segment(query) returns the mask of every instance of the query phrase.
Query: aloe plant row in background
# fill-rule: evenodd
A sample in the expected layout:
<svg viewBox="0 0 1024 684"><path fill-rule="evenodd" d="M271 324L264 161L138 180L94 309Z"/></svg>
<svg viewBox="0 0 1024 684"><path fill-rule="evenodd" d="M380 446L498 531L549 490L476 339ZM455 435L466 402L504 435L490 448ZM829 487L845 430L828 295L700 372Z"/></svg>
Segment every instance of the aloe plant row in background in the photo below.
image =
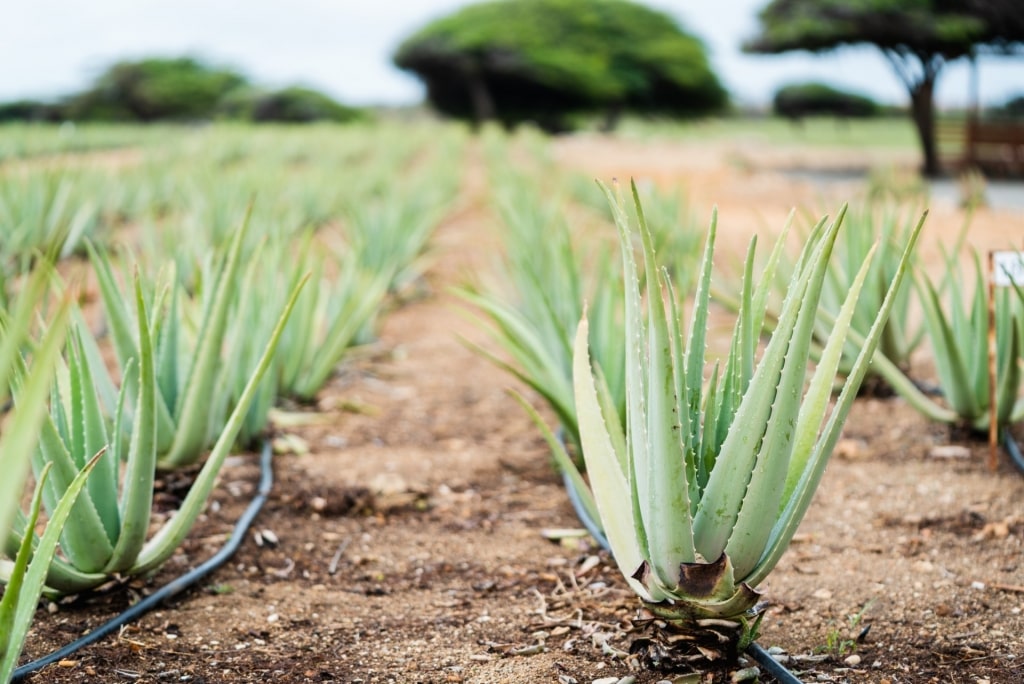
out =
<svg viewBox="0 0 1024 684"><path fill-rule="evenodd" d="M10 241L2 245L7 283L17 302L33 301L4 318L0 360L12 368L18 426L0 437L4 491L0 541L9 560L0 560L0 581L7 583L0 609L0 682L8 680L41 591L76 594L117 578L151 573L176 550L205 506L223 461L237 442L247 444L264 431L269 409L282 394L311 401L353 345L370 340L390 300L421 278L432 232L454 195L458 179L448 163L461 147L461 135L447 135L427 149L423 136L372 156L372 142L349 139L347 156L358 184L334 177L335 192L325 192L326 168L318 167L325 183L309 191L324 209L313 215L261 213L259 205L241 230L224 230L249 192L225 182L201 189L218 213L190 222L177 206L176 182L164 180L150 193L145 183L158 179L154 172L138 173L127 190L112 187L129 176L96 172L35 174L26 168L25 193L10 192L3 221L9 236L44 237L34 243ZM100 350L105 340L94 338L84 316L63 304L50 335L29 353L31 369L22 361L28 321L43 295L20 284L27 269L41 260L30 249L68 257L90 239L108 239L128 223L143 220L153 227L127 233L143 251L134 259L126 249L114 260L101 244L89 245L90 260L97 279L118 367L110 375ZM194 462L210 451L179 511L155 532L149 530L153 481L157 467L176 467ZM323 138L298 136L286 162L301 167L320 164ZM45 405L53 373L42 370L59 356L69 315L75 322L46 418ZM30 459L36 476L37 493L27 514L16 507ZM252 154L252 143L239 134L237 150L211 150L220 165L232 166L232 153ZM276 197L268 185L276 176L244 174L264 196ZM96 192L97 203L85 204L79 195L84 177ZM37 516L44 507L51 525L38 535ZM171 240L153 240L154 233L176 230ZM96 209L112 198L117 210ZM37 449L31 446L36 430L43 436ZM303 288L311 270L317 286ZM33 275L36 291L46 280ZM9 443L24 453L16 459Z"/></svg>
<svg viewBox="0 0 1024 684"><path fill-rule="evenodd" d="M144 263L148 254L175 254L182 278L190 276L185 267L202 258L209 249L224 246L253 203L251 250L261 239L273 235L292 236L306 229L332 228L348 232L349 216L377 204L388 205L397 189L420 196L426 215L436 202L449 202L458 177L450 160L459 154L466 137L460 129L405 126L399 136L388 126L311 127L300 129L251 129L227 124L197 130L168 129L162 139L140 136L137 146L108 159L86 157L64 164L0 164L0 263L7 278L18 276L31 249L63 248L65 256L84 252L85 237L101 245L111 240L134 242ZM20 129L0 128L1 149ZM353 227L350 238L358 239L358 231ZM57 138L57 129L44 129Z"/></svg>

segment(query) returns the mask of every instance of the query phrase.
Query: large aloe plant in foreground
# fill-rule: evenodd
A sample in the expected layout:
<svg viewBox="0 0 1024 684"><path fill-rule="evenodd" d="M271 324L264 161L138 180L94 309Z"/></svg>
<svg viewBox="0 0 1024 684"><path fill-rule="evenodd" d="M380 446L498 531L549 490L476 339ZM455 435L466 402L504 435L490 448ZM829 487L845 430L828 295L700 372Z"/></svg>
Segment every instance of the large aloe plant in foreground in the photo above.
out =
<svg viewBox="0 0 1024 684"><path fill-rule="evenodd" d="M614 557L627 582L653 614L679 628L694 629L705 619L732 621L733 646L740 646L755 633L759 584L778 562L806 511L881 336L919 231L913 233L886 297L832 410L829 399L858 297L869 271L869 259L862 264L806 388L818 301L842 217L831 223L823 220L810 233L791 280L777 325L760 359L744 384L729 380L746 374L739 368L749 361L750 328L764 284L744 287L737 335L723 372L714 371L704 389L705 344L715 226L709 232L690 331L684 339L669 279L663 270L656 279L654 247L634 187L646 280L642 291L633 250L633 231L621 202L614 202L623 258L626 296L626 419L624 427L611 407L608 391L590 360L586 317L580 324L574 348L574 386L584 456L596 505Z"/></svg>
<svg viewBox="0 0 1024 684"><path fill-rule="evenodd" d="M37 341L32 339L33 321L53 278L52 265L48 259L30 275L17 296L13 309L0 313L0 398L8 399L10 385L21 380L21 391L15 399L0 436L0 518L0 535L6 536L11 525L22 517L19 506L32 452L46 411L46 403L65 334L71 299L65 298L58 308L49 325ZM8 682L17 663L43 587L46 570L56 550L60 533L96 459L85 465L77 478L73 481L49 518L45 531L36 545L26 544L16 550L8 584L0 601L0 683ZM36 526L48 473L44 470L39 476L28 519L28 525ZM25 378L22 355L26 348L31 349L31 370Z"/></svg>

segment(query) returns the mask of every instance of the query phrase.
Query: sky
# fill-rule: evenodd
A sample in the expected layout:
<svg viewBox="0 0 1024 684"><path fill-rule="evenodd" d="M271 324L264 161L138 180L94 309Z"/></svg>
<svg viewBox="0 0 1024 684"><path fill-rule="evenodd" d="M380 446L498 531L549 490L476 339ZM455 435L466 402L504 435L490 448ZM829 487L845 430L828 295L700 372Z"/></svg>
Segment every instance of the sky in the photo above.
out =
<svg viewBox="0 0 1024 684"><path fill-rule="evenodd" d="M350 105L404 105L422 101L423 89L415 78L391 66L390 56L402 39L432 19L449 13L472 0L191 0L7 0L0 27L0 101L26 97L47 99L81 90L107 66L119 59L187 54L242 71L254 82L271 88L298 83L317 88ZM779 56L746 56L739 51L742 40L757 32L757 12L768 0L649 0L645 4L666 12L706 43L713 66L738 104L758 106L769 103L775 90L785 83L817 79L864 93L886 103L906 105L907 93L878 51L869 47L847 48L820 57L798 52ZM999 104L1014 95L1024 94L1024 58L986 57L980 61L980 95L983 103ZM963 61L946 66L935 97L940 106L963 106L969 102L969 70Z"/></svg>

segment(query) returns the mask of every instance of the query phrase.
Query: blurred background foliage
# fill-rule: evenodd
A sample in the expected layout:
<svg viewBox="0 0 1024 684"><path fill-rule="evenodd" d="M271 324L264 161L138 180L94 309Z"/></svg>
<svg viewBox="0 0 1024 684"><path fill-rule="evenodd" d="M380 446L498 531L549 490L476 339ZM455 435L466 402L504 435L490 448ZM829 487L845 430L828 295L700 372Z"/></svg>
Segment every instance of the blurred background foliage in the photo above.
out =
<svg viewBox="0 0 1024 684"><path fill-rule="evenodd" d="M301 86L291 86L278 90L261 89L251 84L245 76L233 69L210 65L191 56L169 58L155 57L132 61L120 61L107 68L87 89L54 102L22 100L0 104L0 122L19 121L131 122L136 123L169 122L190 122L214 119L229 119L258 122L306 123L316 121L346 122L362 118L360 110L342 105L323 93Z"/></svg>
<svg viewBox="0 0 1024 684"><path fill-rule="evenodd" d="M603 113L605 128L612 128L621 114L627 111L692 116L720 111L727 105L728 95L709 64L704 45L665 14L640 5L619 0L498 0L473 5L430 23L401 44L393 57L396 65L415 74L425 82L429 104L446 115L479 123L495 119L509 126L529 120L547 130L561 131L573 127L573 115Z"/></svg>

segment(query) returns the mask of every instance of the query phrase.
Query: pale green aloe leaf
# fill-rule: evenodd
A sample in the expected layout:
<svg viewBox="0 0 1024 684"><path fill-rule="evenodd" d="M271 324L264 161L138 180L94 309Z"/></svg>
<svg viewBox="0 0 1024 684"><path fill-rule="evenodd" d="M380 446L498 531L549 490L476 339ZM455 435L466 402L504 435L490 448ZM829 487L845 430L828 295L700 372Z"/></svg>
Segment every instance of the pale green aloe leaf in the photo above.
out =
<svg viewBox="0 0 1024 684"><path fill-rule="evenodd" d="M997 384L997 401L995 409L989 408L996 411L998 425L1002 427L1007 425L1011 422L1014 404L1017 400L1021 382L1022 373L1020 360L1021 354L1021 342L1019 330L1015 325L1011 330L1011 337L1006 354L1008 360Z"/></svg>
<svg viewBox="0 0 1024 684"><path fill-rule="evenodd" d="M582 446L588 468L591 489L604 531L618 567L633 589L646 600L659 600L665 597L649 594L647 588L631 576L644 564L645 556L638 538L631 503L633 497L627 471L621 465L624 457L616 453L608 431L592 372L588 347L588 326L585 314L575 338L573 375Z"/></svg>
<svg viewBox="0 0 1024 684"><path fill-rule="evenodd" d="M123 387L127 388L129 401L137 400L139 390L137 374L125 373L129 360L134 359L138 364L139 350L134 331L135 327L128 306L115 277L109 256L87 241L87 246L100 289L111 337L122 374ZM158 433L158 451L163 453L170 449L176 432L175 422L172 413L173 407L161 401L157 405Z"/></svg>
<svg viewBox="0 0 1024 684"><path fill-rule="evenodd" d="M642 241L648 305L646 410L648 443L645 452L634 452L636 460L634 467L639 483L636 489L647 492L639 501L643 524L647 532L648 559L662 586L673 587L678 583L680 564L693 562L694 556L692 523L689 516L690 507L689 492L678 407L672 348L662 289L662 280L658 276L652 239L644 218L636 187L632 186ZM623 248L629 247L629 225L620 225L620 231L624 231Z"/></svg>
<svg viewBox="0 0 1024 684"><path fill-rule="evenodd" d="M633 533L646 560L649 554L647 538L639 503L649 498L650 492L640 488L648 479L636 477L637 461L644 464L649 446L646 421L646 362L639 279L626 217L622 203L607 187L603 187L612 208L619 234L625 286L625 333L626 424L627 498L622 501L632 505L631 521ZM576 367L579 351L578 342L574 352L574 384L581 437L587 428L580 416L580 402ZM607 525L606 511L602 510L602 522ZM609 515L621 515L621 509L616 513L608 511ZM601 497L595 491L595 497L600 504ZM602 425L602 431L607 435L607 428ZM589 461L585 444L584 456Z"/></svg>
<svg viewBox="0 0 1024 684"><path fill-rule="evenodd" d="M65 404L58 398L55 390L51 404L51 415L43 418L37 431L38 441L32 455L32 460L37 476L46 468L50 471L44 491L44 501L48 509L53 510L89 459L82 456L81 450L85 448L81 430L77 446L67 431L62 432L59 425L64 420ZM65 553L74 565L88 572L93 572L101 567L109 553L111 546L110 538L100 516L87 491L85 496L78 498L75 504L75 513L65 527L62 547ZM19 381L16 390L16 403L25 400L29 385L36 374L35 361L30 372L22 362L20 372L28 377L23 386ZM81 423L80 416L72 416L73 423ZM32 530L26 529L23 534L30 534Z"/></svg>
<svg viewBox="0 0 1024 684"><path fill-rule="evenodd" d="M73 506L98 459L102 457L102 451L85 465L67 489L56 508L51 514L47 526L36 547L19 591L11 591L10 584L3 598L6 602L8 592L15 596L16 606L14 618L9 631L4 624L0 634L6 635L6 644L0 636L0 648L3 652L0 662L0 682L8 682L16 666L40 596L64 526L72 512ZM41 487L37 487L33 506L32 527L40 505ZM26 535L25 544L21 547L24 553L32 552L31 535Z"/></svg>
<svg viewBox="0 0 1024 684"><path fill-rule="evenodd" d="M219 375L217 370L221 360L222 346L240 266L240 255L250 225L251 205L245 219L233 238L227 254L215 277L213 296L203 315L193 361L175 412L176 424L174 438L168 451L160 456L160 466L173 468L195 463L202 453L207 442L211 417L210 398L215 392Z"/></svg>
<svg viewBox="0 0 1024 684"><path fill-rule="evenodd" d="M823 233L815 229L803 250L784 302L781 316L747 390L736 412L731 430L723 443L694 520L695 545L702 557L709 560L718 558L725 550L727 542L732 533L767 427L790 340L793 336L815 264L824 250L830 250L839 224L835 222Z"/></svg>
<svg viewBox="0 0 1024 684"><path fill-rule="evenodd" d="M685 375L681 388L685 394L685 401L682 407L689 415L687 422L687 431L691 436L695 434L699 426L700 408L700 397L703 378L707 340L708 318L714 249L717 232L717 207L712 211L712 217L706 240L689 329L689 336L685 352Z"/></svg>
<svg viewBox="0 0 1024 684"><path fill-rule="evenodd" d="M752 310L753 314L752 329L759 332L763 330L773 284L777 276L779 265L783 257L785 244L796 212L791 211L783 228L774 245L773 249L763 270L761 278L752 295Z"/></svg>
<svg viewBox="0 0 1024 684"><path fill-rule="evenodd" d="M769 543L757 565L745 579L748 584L755 586L766 577L775 566L787 548L811 501L860 387L876 353L883 329L895 303L927 214L925 213L910 236L902 256L874 323L868 333L863 346L855 361L837 400L818 439L814 444L810 457L802 460L805 464L797 484L774 525ZM837 329L833 334L848 332Z"/></svg>
<svg viewBox="0 0 1024 684"><path fill-rule="evenodd" d="M66 299L60 306L42 339L35 349L30 370L26 373L20 356L12 360L12 368L25 379L18 389L14 410L9 416L0 435L0 464L4 476L0 480L0 532L5 532L10 526L21 495L21 491L31 462L30 455L34 453L41 425L46 418L46 409L55 370L63 345L69 318L70 302ZM8 338L19 335L23 339L27 331L8 326L6 332Z"/></svg>
<svg viewBox="0 0 1024 684"><path fill-rule="evenodd" d="M527 372L503 360L481 346L467 340L462 340L468 347L488 360L499 368L511 374L542 396L555 412L561 425L571 433L571 438L574 442L578 441L578 428L574 404L564 396L563 386L565 379L561 373L555 376L545 375L537 371ZM505 346L502 340L498 339L499 344Z"/></svg>
<svg viewBox="0 0 1024 684"><path fill-rule="evenodd" d="M685 352L682 332L680 326L680 314L677 303L678 300L667 271L663 270L662 280L667 291L666 301L670 343L672 386L674 403L673 410L678 417L679 427L680 452L682 460L691 522L704 480L701 479L699 452L699 439L694 433L700 430L700 406L692 411L685 404L688 393L685 384ZM692 543L692 524L689 538ZM699 391L696 396L699 405Z"/></svg>
<svg viewBox="0 0 1024 684"><path fill-rule="evenodd" d="M806 286L795 326L790 337L781 369L772 409L738 515L725 547L725 552L731 560L737 577L744 578L759 560L771 531L765 520L773 520L779 509L797 433L798 417L823 282L827 275L834 240L845 213L845 206L836 219L836 228L825 236L824 249L816 250L810 271L811 277ZM816 436L817 425L812 428Z"/></svg>
<svg viewBox="0 0 1024 684"><path fill-rule="evenodd" d="M46 407L55 368L64 342L71 303L65 300L58 310L35 351L32 366L20 390L16 404L0 432L0 470L4 474L0 481L0 534L6 534L14 519L31 462L30 455L34 453L40 426L46 417ZM6 358L7 367L0 369L0 375L5 376L5 383L10 381L12 375L18 375L21 361L19 346L27 336L32 310L28 308L28 314L19 317L17 307L14 316L4 327L3 346L15 341L14 354ZM36 276L32 276L29 287L20 297L41 297L43 289L32 289Z"/></svg>
<svg viewBox="0 0 1024 684"><path fill-rule="evenodd" d="M34 602L38 597L29 596L23 590L25 576L33 550L33 534L23 535L7 575L3 595L0 601L0 682L9 682L10 674L2 675L6 669L5 660L12 650L20 650L23 639L15 640L15 618L19 601L27 600ZM42 471L37 481L28 516L24 524L24 529L33 530L38 522L46 480L49 470L47 466Z"/></svg>
<svg viewBox="0 0 1024 684"><path fill-rule="evenodd" d="M924 290L921 302L933 347L935 364L947 399L955 412L963 419L971 420L980 415L981 409L976 403L970 388L969 374L954 332L950 322L943 313L937 292L929 281L925 280L923 284Z"/></svg>
<svg viewBox="0 0 1024 684"><path fill-rule="evenodd" d="M46 293L53 277L53 264L45 261L33 271L18 296L12 311L5 311L6 318L3 328L3 338L0 343L0 394L6 395L25 341L29 335L38 305ZM13 498L0 500L17 500Z"/></svg>
<svg viewBox="0 0 1024 684"><path fill-rule="evenodd" d="M156 382L153 343L139 276L136 272L135 290L140 358L140 390L134 415L133 430L126 465L119 513L121 524L114 548L103 571L107 573L119 572L130 568L144 545L150 522L156 462Z"/></svg>
<svg viewBox="0 0 1024 684"><path fill-rule="evenodd" d="M195 480L179 510L143 547L129 573L134 575L148 572L160 566L179 546L202 511L211 492L222 464L230 452L250 406L260 387L261 380L271 365L280 337L302 288L308 281L304 278L292 292L277 322L258 364L226 423L224 429Z"/></svg>
<svg viewBox="0 0 1024 684"><path fill-rule="evenodd" d="M872 263L874 252L869 250L865 260L850 286L849 293L833 324L833 332L819 358L811 381L803 399L795 431L796 439L781 501L788 501L805 469L819 435L823 421L828 410L835 380L844 356L843 351L848 332L858 308L857 304Z"/></svg>
<svg viewBox="0 0 1024 684"><path fill-rule="evenodd" d="M157 406L164 406L169 418L171 412L165 407L173 407L177 405L180 389L179 337L181 328L180 309L180 288L176 285L173 269L167 296L167 308L159 331L156 335L156 349L157 385L161 400ZM158 452L164 452L170 448L170 440L165 440L157 445ZM160 308L154 307L154 315Z"/></svg>
<svg viewBox="0 0 1024 684"><path fill-rule="evenodd" d="M81 460L80 467L95 454L103 452L87 484L88 497L95 507L109 540L116 540L120 519L117 505L120 465L116 459L116 454L110 449L102 402L95 389L97 385L89 357L84 351L80 329L73 335L70 353L72 359L71 366L77 397L73 403L81 413L78 417L73 417L74 422L83 427ZM106 373L105 366L100 372Z"/></svg>
<svg viewBox="0 0 1024 684"><path fill-rule="evenodd" d="M560 471L568 476L570 485L581 503L587 516L594 522L600 522L600 514L589 486L563 444L554 434L534 407L518 392L512 391L512 396L524 409L540 430L552 453L556 465Z"/></svg>

